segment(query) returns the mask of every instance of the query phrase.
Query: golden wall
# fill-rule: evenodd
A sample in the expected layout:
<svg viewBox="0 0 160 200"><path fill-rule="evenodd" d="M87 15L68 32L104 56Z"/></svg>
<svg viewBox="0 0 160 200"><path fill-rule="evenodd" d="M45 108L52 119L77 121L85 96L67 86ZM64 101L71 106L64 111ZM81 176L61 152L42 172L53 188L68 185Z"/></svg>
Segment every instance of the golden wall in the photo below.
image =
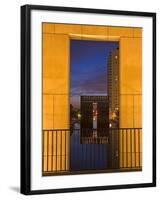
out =
<svg viewBox="0 0 160 200"><path fill-rule="evenodd" d="M142 28L113 27L105 26L72 25L68 24L59 24L43 23L42 27L43 31L43 130L54 129L69 129L69 121L70 117L69 110L70 105L69 101L70 93L69 94L70 86L70 77L69 73L70 69L70 39L89 40L119 41L120 53L120 72L119 76L120 82L119 81L120 89L119 87L120 103L120 128L138 128L142 127ZM67 163L67 169L69 168L69 148L70 134L67 132L67 150L66 157L64 157L65 149L58 150L58 159L57 164L61 158L63 163ZM49 158L49 162L48 167L49 171L54 171L56 168L54 162L56 155L51 155ZM49 139L50 145L48 152L51 152L52 142L56 145L53 140ZM43 168L46 172L46 157L44 156ZM44 155L46 155L46 142L45 144L46 138L44 138ZM120 137L120 156L122 153L122 143ZM57 166L58 166L57 170L60 170L59 164ZM62 137L62 141L64 142L64 137ZM120 158L120 167L121 165L121 156ZM61 170L66 168L62 167ZM135 153L136 155L136 148Z"/></svg>
<svg viewBox="0 0 160 200"><path fill-rule="evenodd" d="M44 24L43 29L43 130L64 129L69 129L69 44L70 46L69 40L69 36L60 34L52 33L52 29L49 29L49 31L46 31L46 27ZM43 165L44 171L48 170L49 171L69 169L69 132L65 133L61 133L60 131L52 133L51 131L44 133L44 160ZM49 142L49 149L47 149L47 139ZM54 149L52 149L52 144L53 142ZM67 143L66 148L64 143ZM46 154L48 156L48 162ZM48 169L46 168L48 164Z"/></svg>
<svg viewBox="0 0 160 200"><path fill-rule="evenodd" d="M119 73L120 79L120 86L119 90L120 94L120 128L142 128L142 30L134 28L133 37L120 37L120 75ZM125 139L122 143L122 131L120 137L120 166L126 167L125 166L131 167L132 163L134 164L134 167L137 167L138 163L142 166L142 131L138 133L138 130L130 133L130 129L129 129L128 137L124 134ZM141 153L137 153L139 150ZM124 157L122 160L122 155ZM135 142L134 140L135 137Z"/></svg>

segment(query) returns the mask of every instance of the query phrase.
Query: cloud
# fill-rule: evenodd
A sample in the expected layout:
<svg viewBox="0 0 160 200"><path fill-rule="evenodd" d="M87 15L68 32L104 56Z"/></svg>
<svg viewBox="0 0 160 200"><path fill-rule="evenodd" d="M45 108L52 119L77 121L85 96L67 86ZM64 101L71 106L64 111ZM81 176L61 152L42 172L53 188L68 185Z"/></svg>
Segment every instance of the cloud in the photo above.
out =
<svg viewBox="0 0 160 200"><path fill-rule="evenodd" d="M81 78L81 81L73 81L71 89L71 93L72 95L77 94L88 94L86 93L92 94L90 93L97 94L106 94L107 92L107 75L106 73L101 71L102 72L100 72L96 74L94 74L88 75L88 80L82 80Z"/></svg>

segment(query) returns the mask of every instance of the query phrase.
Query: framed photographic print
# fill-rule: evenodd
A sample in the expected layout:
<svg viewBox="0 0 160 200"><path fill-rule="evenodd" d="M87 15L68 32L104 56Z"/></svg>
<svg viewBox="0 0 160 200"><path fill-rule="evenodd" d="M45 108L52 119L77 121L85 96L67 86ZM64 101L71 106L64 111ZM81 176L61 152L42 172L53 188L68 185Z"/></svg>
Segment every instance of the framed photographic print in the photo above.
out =
<svg viewBox="0 0 160 200"><path fill-rule="evenodd" d="M143 12L123 11L76 8L30 5L23 5L21 9L21 194L37 194L84 191L131 188L156 186L156 14Z"/></svg>

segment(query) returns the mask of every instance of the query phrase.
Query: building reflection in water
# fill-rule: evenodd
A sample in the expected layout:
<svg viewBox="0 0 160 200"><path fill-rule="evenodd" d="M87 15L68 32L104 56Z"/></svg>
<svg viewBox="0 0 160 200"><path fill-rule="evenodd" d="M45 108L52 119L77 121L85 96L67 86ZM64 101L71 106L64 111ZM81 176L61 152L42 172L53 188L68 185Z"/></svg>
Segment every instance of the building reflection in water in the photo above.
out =
<svg viewBox="0 0 160 200"><path fill-rule="evenodd" d="M82 138L86 137L97 138L108 137L109 119L109 114L108 97L106 96L81 96L80 105L81 103L81 118L80 122L81 128L81 136Z"/></svg>

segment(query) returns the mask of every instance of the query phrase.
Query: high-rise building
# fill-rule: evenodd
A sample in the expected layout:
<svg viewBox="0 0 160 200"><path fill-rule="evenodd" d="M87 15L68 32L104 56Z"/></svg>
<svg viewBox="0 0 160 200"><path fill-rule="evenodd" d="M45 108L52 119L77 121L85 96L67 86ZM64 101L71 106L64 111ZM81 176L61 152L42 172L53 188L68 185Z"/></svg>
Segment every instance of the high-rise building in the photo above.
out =
<svg viewBox="0 0 160 200"><path fill-rule="evenodd" d="M119 126L119 49L117 48L113 50L112 51L109 56L108 61L108 65L107 84L108 87L107 90L109 102L109 124L110 128L118 128ZM110 142L108 148L109 153L108 164L109 164L108 167L113 169L114 168L118 168L119 166L119 140L118 131L117 133L112 131L112 129L110 129L109 140Z"/></svg>
<svg viewBox="0 0 160 200"><path fill-rule="evenodd" d="M107 85L108 87L107 91L109 100L109 117L110 121L116 119L119 111L119 49L117 48L113 50L112 51L109 56L108 63ZM117 124L119 122L115 122L116 124L112 124L113 126L117 126Z"/></svg>

